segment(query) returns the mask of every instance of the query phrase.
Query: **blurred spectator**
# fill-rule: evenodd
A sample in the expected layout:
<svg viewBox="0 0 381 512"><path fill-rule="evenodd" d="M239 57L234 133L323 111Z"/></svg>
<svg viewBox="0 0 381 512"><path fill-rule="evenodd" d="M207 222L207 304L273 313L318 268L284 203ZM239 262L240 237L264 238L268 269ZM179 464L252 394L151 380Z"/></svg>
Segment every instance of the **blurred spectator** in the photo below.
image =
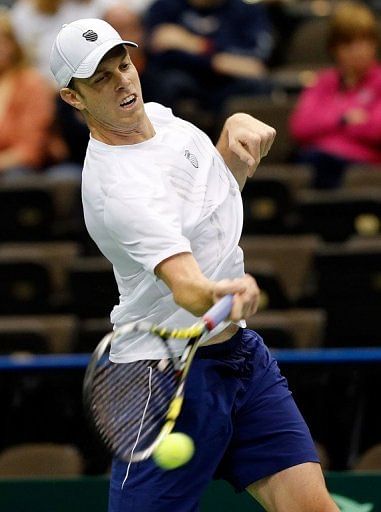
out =
<svg viewBox="0 0 381 512"><path fill-rule="evenodd" d="M102 18L108 8L115 4L114 0L16 0L14 5L11 11L12 19L18 39L25 48L33 64L38 67L41 73L52 79L49 66L49 58L51 49L55 36L61 28L63 24L68 23L81 18Z"/></svg>
<svg viewBox="0 0 381 512"><path fill-rule="evenodd" d="M346 168L353 163L365 163L376 164L381 163L381 66L377 63L378 37L378 27L376 18L370 9L364 5L348 1L339 3L331 16L328 33L328 50L334 62L334 67L320 72L315 83L303 91L290 120L290 131L299 145L297 161L312 164L315 169L315 188L332 188L340 186Z"/></svg>
<svg viewBox="0 0 381 512"><path fill-rule="evenodd" d="M147 40L147 48L149 55L146 71L143 77L143 88L146 101L156 101L177 109L180 100L187 99L197 100L202 108L216 112L220 111L224 101L232 95L244 95L263 94L270 92L270 86L265 63L270 56L273 45L272 30L265 6L260 3L251 4L238 0L157 0L149 9L145 18L146 31L149 36Z"/></svg>
<svg viewBox="0 0 381 512"><path fill-rule="evenodd" d="M126 0L126 3L120 0L120 2L108 8L103 18L114 27L123 39L130 40L135 42L140 46L131 53L134 64L140 74L142 73L145 65L144 38L144 33L141 15L136 10L132 10Z"/></svg>
<svg viewBox="0 0 381 512"><path fill-rule="evenodd" d="M34 69L26 64L24 53L17 40L11 24L9 15L4 8L0 13L0 159L0 173L1 179L12 178L21 174L27 174L39 169L48 162L58 160L64 156L65 149L62 142L52 134L51 128L54 119L55 99L55 92L51 84Z"/></svg>
<svg viewBox="0 0 381 512"><path fill-rule="evenodd" d="M60 96L56 94L56 127L58 132L64 141L67 148L67 152L65 160L57 165L49 167L48 172L52 177L53 173L58 177L60 175L64 176L71 175L75 175L80 176L82 169L89 138L89 131L80 113L61 100Z"/></svg>
<svg viewBox="0 0 381 512"><path fill-rule="evenodd" d="M155 0L120 0L123 2L128 3L128 8L132 11L141 15L143 15Z"/></svg>

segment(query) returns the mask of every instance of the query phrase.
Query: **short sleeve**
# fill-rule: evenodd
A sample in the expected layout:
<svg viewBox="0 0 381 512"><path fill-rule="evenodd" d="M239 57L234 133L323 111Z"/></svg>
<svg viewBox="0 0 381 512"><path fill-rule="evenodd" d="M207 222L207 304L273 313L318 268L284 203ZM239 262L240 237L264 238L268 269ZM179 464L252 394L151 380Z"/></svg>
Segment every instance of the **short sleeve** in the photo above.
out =
<svg viewBox="0 0 381 512"><path fill-rule="evenodd" d="M183 236L180 217L176 209L176 205L168 193L163 182L159 180L150 180L137 175L110 193L105 204L105 225L110 235L123 251L140 264L148 271L153 273L156 266L168 257L185 252L192 252L189 240Z"/></svg>

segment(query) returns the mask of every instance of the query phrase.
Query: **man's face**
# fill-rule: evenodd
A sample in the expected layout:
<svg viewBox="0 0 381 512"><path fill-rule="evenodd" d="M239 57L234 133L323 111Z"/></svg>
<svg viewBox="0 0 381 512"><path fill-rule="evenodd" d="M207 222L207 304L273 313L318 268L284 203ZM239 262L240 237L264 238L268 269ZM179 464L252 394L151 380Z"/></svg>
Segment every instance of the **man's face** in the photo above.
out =
<svg viewBox="0 0 381 512"><path fill-rule="evenodd" d="M139 76L135 67L132 63L128 51L120 53L115 52L103 59L92 76L86 79L75 79L76 96L78 103L73 105L85 115L90 128L99 128L116 133L122 133L139 125L144 114L144 107Z"/></svg>
<svg viewBox="0 0 381 512"><path fill-rule="evenodd" d="M360 77L366 73L366 72L375 61L377 52L377 46L375 41L365 38L359 38L352 41L339 44L337 46L334 50L334 57L339 68L344 75L354 75Z"/></svg>

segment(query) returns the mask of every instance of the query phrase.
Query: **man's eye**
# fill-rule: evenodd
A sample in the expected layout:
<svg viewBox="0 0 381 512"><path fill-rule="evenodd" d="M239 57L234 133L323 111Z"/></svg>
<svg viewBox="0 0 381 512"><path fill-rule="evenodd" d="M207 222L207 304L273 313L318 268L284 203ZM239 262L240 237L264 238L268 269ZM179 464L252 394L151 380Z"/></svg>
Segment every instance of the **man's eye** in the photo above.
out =
<svg viewBox="0 0 381 512"><path fill-rule="evenodd" d="M105 77L104 75L102 76L101 76L95 80L95 83L98 83L102 81Z"/></svg>

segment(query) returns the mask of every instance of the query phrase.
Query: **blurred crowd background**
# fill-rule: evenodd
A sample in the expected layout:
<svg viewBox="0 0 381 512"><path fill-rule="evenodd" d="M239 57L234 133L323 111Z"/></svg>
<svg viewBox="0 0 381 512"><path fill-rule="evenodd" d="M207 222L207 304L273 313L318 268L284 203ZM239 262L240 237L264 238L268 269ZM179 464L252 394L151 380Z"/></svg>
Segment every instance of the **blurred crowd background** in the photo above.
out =
<svg viewBox="0 0 381 512"><path fill-rule="evenodd" d="M288 348L381 347L381 68L380 64L381 2L372 0L366 2L315 0L0 0L0 354L90 353L109 326L108 313L118 299L111 268L85 233L80 200L81 170L89 132L78 114L60 99L49 71L49 55L53 40L62 25L79 18L104 18L126 38L140 43L130 54L141 76L145 101L159 101L204 130L215 142L228 114L244 111L277 128L277 141L243 191L245 218L242 246L246 252L247 270L255 275L262 291L260 312L249 322L273 349ZM378 365L301 365L284 369L320 450L325 469L381 468ZM92 474L107 471L109 459L90 437L80 402L82 372L57 370L49 374L0 373L2 420L0 427L0 474L9 474L13 447L24 443L53 443L72 446L80 473ZM46 422L46 407L52 413Z"/></svg>

